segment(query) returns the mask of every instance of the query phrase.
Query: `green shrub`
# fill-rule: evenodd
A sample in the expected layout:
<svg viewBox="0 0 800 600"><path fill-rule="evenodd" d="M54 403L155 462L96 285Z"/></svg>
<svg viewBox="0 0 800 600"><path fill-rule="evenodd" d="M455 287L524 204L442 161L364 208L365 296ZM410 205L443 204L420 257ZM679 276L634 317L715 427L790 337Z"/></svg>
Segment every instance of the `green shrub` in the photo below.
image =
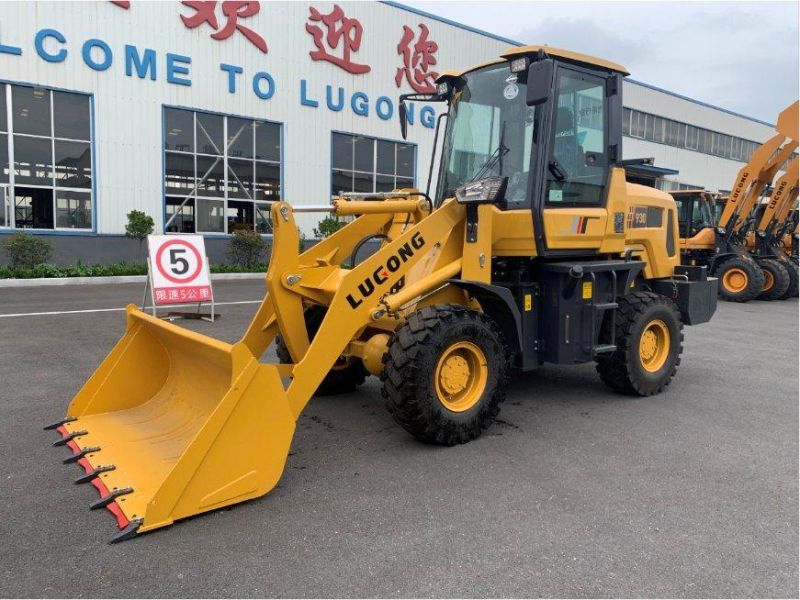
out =
<svg viewBox="0 0 800 600"><path fill-rule="evenodd" d="M147 274L147 265L143 263L129 263L123 262L105 265L86 265L78 262L73 265L60 266L49 263L42 263L33 267L14 267L0 265L0 279L18 278L22 279L76 277L126 276ZM230 264L217 264L211 266L211 273L265 273L267 266L264 262L256 262L248 267Z"/></svg>
<svg viewBox="0 0 800 600"><path fill-rule="evenodd" d="M125 235L130 238L138 240L140 252L143 240L154 231L154 219L142 211L133 210L127 214L128 221L125 227Z"/></svg>
<svg viewBox="0 0 800 600"><path fill-rule="evenodd" d="M319 239L323 239L328 237L340 229L345 223L334 217L328 216L321 220L313 230L314 236Z"/></svg>
<svg viewBox="0 0 800 600"><path fill-rule="evenodd" d="M3 243L4 250L7 254L12 267L21 268L32 268L47 261L52 251L52 245L50 241L39 236L30 235L23 232L18 232L8 237Z"/></svg>
<svg viewBox="0 0 800 600"><path fill-rule="evenodd" d="M234 231L231 236L227 254L233 265L247 269L254 269L261 261L262 256L265 252L268 246L260 234L250 229Z"/></svg>

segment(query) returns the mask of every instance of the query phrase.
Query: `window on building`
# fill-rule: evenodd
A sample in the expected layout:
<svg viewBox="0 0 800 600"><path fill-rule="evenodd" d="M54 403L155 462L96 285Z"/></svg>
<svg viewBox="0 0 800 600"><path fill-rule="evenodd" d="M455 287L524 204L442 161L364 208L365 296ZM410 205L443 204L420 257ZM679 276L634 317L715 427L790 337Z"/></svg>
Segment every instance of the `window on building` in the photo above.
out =
<svg viewBox="0 0 800 600"><path fill-rule="evenodd" d="M622 123L622 135L630 135L631 131L631 118L632 110L628 108L623 108Z"/></svg>
<svg viewBox="0 0 800 600"><path fill-rule="evenodd" d="M635 109L631 118L631 137L644 138L644 134L646 117L645 113L641 112Z"/></svg>
<svg viewBox="0 0 800 600"><path fill-rule="evenodd" d="M748 161L750 156L759 145L758 143L698 127L677 121L653 115L629 108L623 108L623 135L669 145L674 147L683 148L707 154L744 162Z"/></svg>
<svg viewBox="0 0 800 600"><path fill-rule="evenodd" d="M396 142L363 136L340 133L332 133L332 156L331 195L335 196L342 192L386 192L415 186L416 147L412 144Z"/></svg>
<svg viewBox="0 0 800 600"><path fill-rule="evenodd" d="M654 117L655 125L654 132L653 141L660 143L664 143L665 140L666 130L670 120L665 119L661 117Z"/></svg>
<svg viewBox="0 0 800 600"><path fill-rule="evenodd" d="M164 179L165 201L165 231L180 233L231 233L239 229L251 229L266 234L271 233L269 203L280 199L281 165L281 125L271 122L176 108L164 108L165 135L164 139L165 159Z"/></svg>
<svg viewBox="0 0 800 600"><path fill-rule="evenodd" d="M92 195L91 98L87 95L19 85L0 84L0 214L0 227L75 230L92 230Z"/></svg>

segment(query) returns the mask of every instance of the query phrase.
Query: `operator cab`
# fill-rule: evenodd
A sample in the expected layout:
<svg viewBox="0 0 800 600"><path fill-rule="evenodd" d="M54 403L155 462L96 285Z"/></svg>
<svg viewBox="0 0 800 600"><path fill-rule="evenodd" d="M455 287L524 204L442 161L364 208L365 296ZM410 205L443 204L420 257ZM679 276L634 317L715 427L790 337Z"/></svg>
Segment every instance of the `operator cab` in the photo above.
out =
<svg viewBox="0 0 800 600"><path fill-rule="evenodd" d="M715 202L713 196L707 191L700 189L689 189L685 190L672 191L671 194L676 203L679 228L679 237L687 239L695 236L706 228L714 228L716 223L714 212Z"/></svg>
<svg viewBox="0 0 800 600"><path fill-rule="evenodd" d="M585 55L543 46L528 46L503 54L504 60L457 75L445 74L438 81L450 104L444 139L436 198L439 203L468 183L491 177L507 178L504 196L495 200L504 209L550 206L601 206L604 201L609 167L619 156L621 134L618 120L621 113L621 77L628 73L619 65Z"/></svg>
<svg viewBox="0 0 800 600"><path fill-rule="evenodd" d="M437 207L449 197L466 204L492 203L502 210L529 209L532 214L538 255L558 255L575 252L553 248L548 239L571 226L573 215L564 214L546 224L551 209L605 208L611 166L620 162L621 150L622 79L627 73L624 67L595 57L556 48L536 45L512 49L495 62L461 73L446 72L437 81L437 93L423 98L448 102L448 111L437 124L437 138L441 121L447 117L442 138L435 199ZM592 243L601 244L604 218L594 217ZM418 95L401 96L400 110L401 126L404 130L405 99L423 99Z"/></svg>

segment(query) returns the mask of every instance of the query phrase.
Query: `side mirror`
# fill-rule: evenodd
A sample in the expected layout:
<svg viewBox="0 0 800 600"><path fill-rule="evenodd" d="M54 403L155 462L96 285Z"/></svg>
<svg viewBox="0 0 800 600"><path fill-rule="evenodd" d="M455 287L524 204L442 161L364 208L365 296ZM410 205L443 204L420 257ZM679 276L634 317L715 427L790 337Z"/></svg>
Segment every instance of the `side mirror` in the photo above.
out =
<svg viewBox="0 0 800 600"><path fill-rule="evenodd" d="M403 141L407 139L407 106L404 100L401 100L399 103L398 111L400 122L400 128Z"/></svg>
<svg viewBox="0 0 800 600"><path fill-rule="evenodd" d="M551 94L552 83L554 67L554 62L551 58L532 62L528 70L527 87L527 93L526 102L528 106L536 106L544 103L550 98Z"/></svg>

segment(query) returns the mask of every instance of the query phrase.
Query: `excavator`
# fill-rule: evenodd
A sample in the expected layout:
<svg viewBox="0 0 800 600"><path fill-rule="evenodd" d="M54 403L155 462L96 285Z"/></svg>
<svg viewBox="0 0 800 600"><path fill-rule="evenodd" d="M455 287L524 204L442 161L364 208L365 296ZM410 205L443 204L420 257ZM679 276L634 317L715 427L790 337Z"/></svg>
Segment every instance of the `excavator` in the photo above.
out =
<svg viewBox="0 0 800 600"><path fill-rule="evenodd" d="M314 395L352 390L370 375L381 377L383 398L394 421L422 442L447 446L475 440L497 417L510 375L543 365L594 363L603 383L619 393L646 397L663 391L677 371L683 346L683 326L709 322L717 306L717 281L701 266L681 266L675 201L665 192L626 182L621 150L622 80L628 71L613 62L547 46L516 47L485 65L440 76L434 94L401 97L400 128L405 138L407 100L419 98L447 106L440 152L432 153L440 165L435 197L413 188L374 194L341 193L322 206L294 206L283 200L270 206L274 235L266 280L267 293L242 338L232 345L155 318L130 304L126 332L67 407L65 418L47 427L61 436L54 444L71 449L65 462L78 463L85 472L77 481L92 483L101 496L91 507L109 509L120 528L112 541L121 541L190 516L263 496L281 479L298 418ZM336 232L300 254L295 213L317 211L354 218ZM261 358L273 343L280 363L266 363ZM359 251L372 241L378 248L371 254Z"/></svg>
<svg viewBox="0 0 800 600"><path fill-rule="evenodd" d="M797 286L797 271L788 267L783 257L771 251L763 252L748 247L747 239L756 223L755 213L761 199L777 174L786 164L798 146L798 101L780 112L776 127L777 132L759 147L737 174L728 197L721 200L705 190L687 190L672 192L681 211L681 253L684 264L707 266L712 274L719 279L719 292L722 299L735 302L746 302L757 298L767 300L782 298ZM719 205L721 201L720 217L714 218Z"/></svg>

